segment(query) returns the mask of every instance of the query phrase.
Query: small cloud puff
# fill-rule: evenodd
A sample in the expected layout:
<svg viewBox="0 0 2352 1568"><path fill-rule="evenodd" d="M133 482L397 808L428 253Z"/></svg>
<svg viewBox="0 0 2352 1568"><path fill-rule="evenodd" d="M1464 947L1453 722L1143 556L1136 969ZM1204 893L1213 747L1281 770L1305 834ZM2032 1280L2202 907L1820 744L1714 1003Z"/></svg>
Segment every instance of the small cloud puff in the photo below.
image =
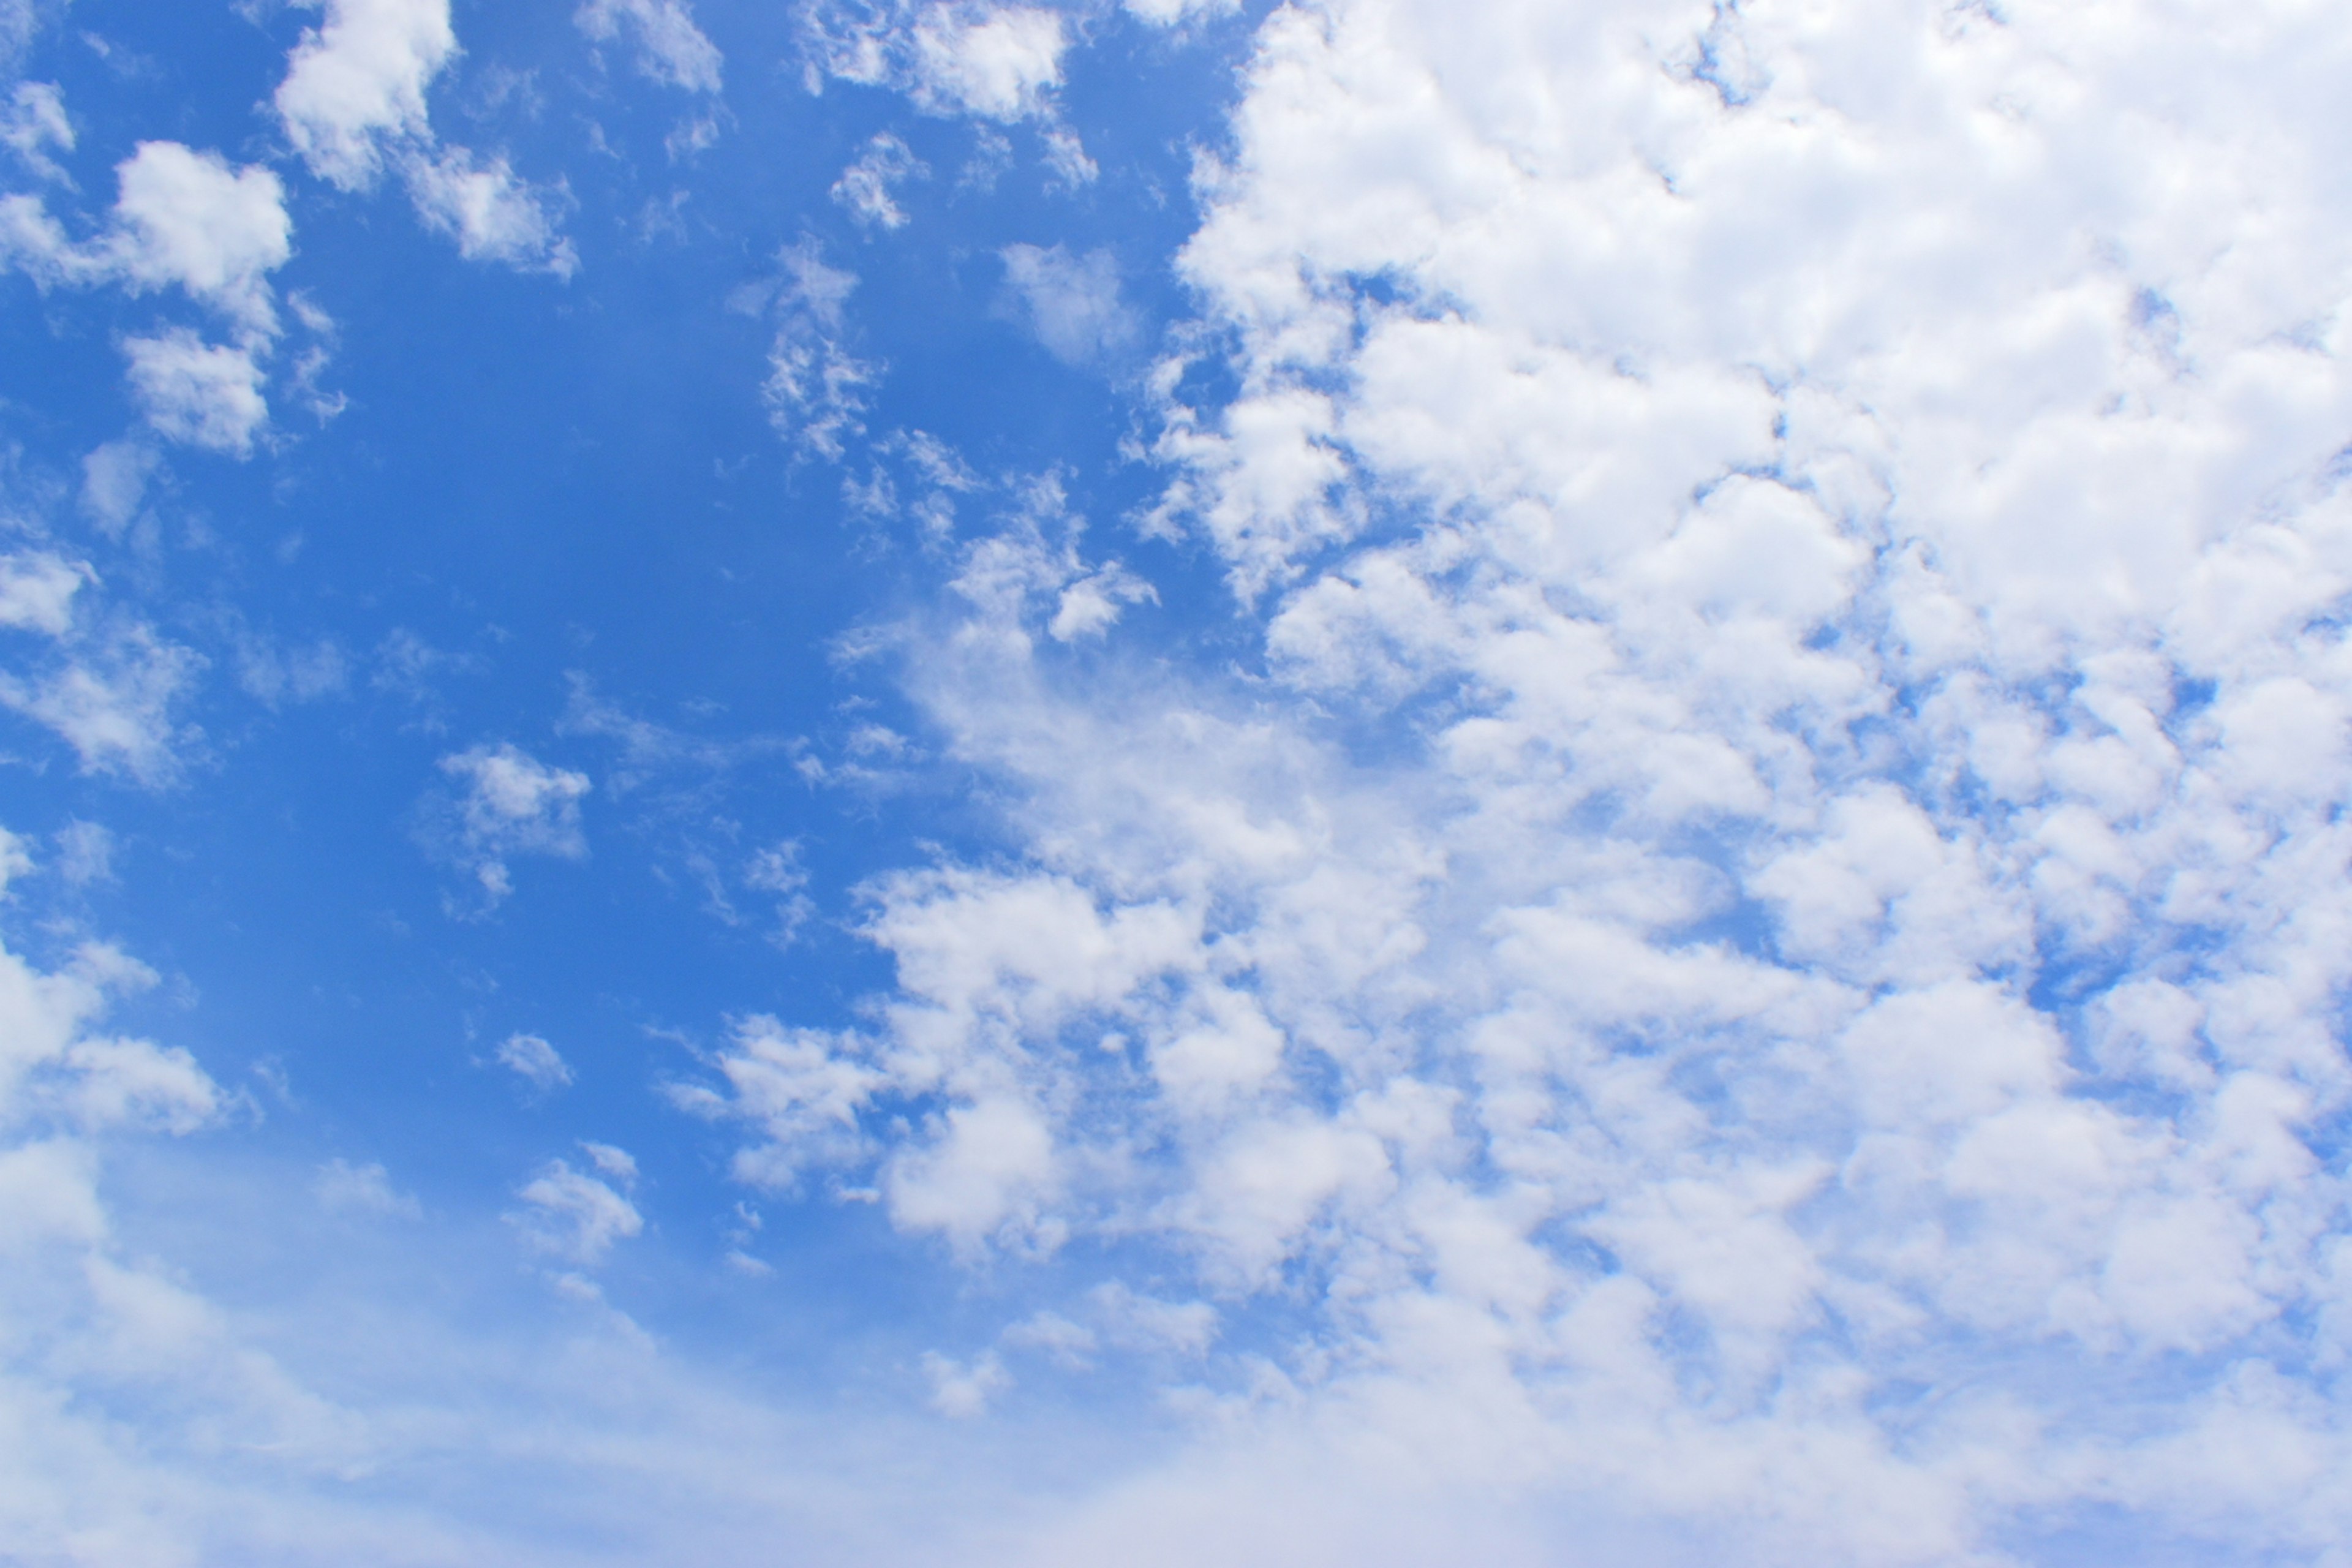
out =
<svg viewBox="0 0 2352 1568"><path fill-rule="evenodd" d="M1063 17L1055 11L1034 7L935 5L924 12L913 30L914 92L918 104L935 112L965 112L1002 121L1045 117L1052 112L1047 94L1062 81L1062 58L1069 43Z"/></svg>
<svg viewBox="0 0 2352 1568"><path fill-rule="evenodd" d="M926 178L930 172L900 138L886 131L874 136L857 158L846 168L829 192L833 200L846 208L861 225L889 229L902 227L908 218L894 198L893 186L903 180Z"/></svg>
<svg viewBox="0 0 2352 1568"><path fill-rule="evenodd" d="M465 784L465 794L454 804L450 819L429 818L425 826L426 845L454 861L478 879L488 906L495 906L512 890L507 858L526 853L577 859L587 854L578 803L593 787L584 774L543 764L512 744L481 745L441 758L439 771Z"/></svg>
<svg viewBox="0 0 2352 1568"><path fill-rule="evenodd" d="M516 1033L500 1043L496 1051L496 1061L516 1073L538 1091L544 1094L568 1086L574 1080L570 1066L546 1039L535 1035Z"/></svg>
<svg viewBox="0 0 2352 1568"><path fill-rule="evenodd" d="M533 1250L583 1268L601 1264L615 1243L642 1233L644 1219L632 1203L605 1181L576 1170L562 1158L549 1162L517 1194L528 1207L506 1216ZM625 1152L607 1145L583 1144L599 1171L626 1185L635 1174L635 1163Z"/></svg>
<svg viewBox="0 0 2352 1568"><path fill-rule="evenodd" d="M1061 244L1049 247L1017 243L1001 251L1009 288L1016 300L1018 313L1050 353L1066 363L1079 366L1099 363L1130 350L1141 337L1141 321L1122 299L1116 257L1105 247L1074 257Z"/></svg>

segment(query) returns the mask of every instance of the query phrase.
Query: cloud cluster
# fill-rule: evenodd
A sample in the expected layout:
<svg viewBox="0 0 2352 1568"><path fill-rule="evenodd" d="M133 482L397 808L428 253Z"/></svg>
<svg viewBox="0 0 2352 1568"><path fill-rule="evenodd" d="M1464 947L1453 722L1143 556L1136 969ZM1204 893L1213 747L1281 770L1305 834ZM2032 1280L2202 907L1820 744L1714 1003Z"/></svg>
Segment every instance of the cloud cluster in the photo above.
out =
<svg viewBox="0 0 2352 1568"><path fill-rule="evenodd" d="M1062 13L1050 7L966 2L912 5L906 0L856 0L852 3L810 5L801 17L810 54L813 87L826 76L906 91L926 113L971 116L1002 122L1055 118L1052 95L1063 81L1063 58L1074 39Z"/></svg>
<svg viewBox="0 0 2352 1568"><path fill-rule="evenodd" d="M116 285L133 294L173 287L207 308L231 331L230 342L212 342L184 326L124 339L131 388L150 424L166 438L244 457L269 418L262 386L280 325L269 276L290 258L292 229L278 176L259 165L233 168L217 154L161 141L143 142L116 168L119 194L106 227L88 241L75 242L37 195L0 196L0 260L24 269L41 288Z"/></svg>
<svg viewBox="0 0 2352 1568"><path fill-rule="evenodd" d="M869 1027L828 1037L761 1026L724 1054L714 1100L759 1129L738 1170L779 1185L824 1165L970 1256L1140 1242L1230 1305L1313 1304L1265 1399L1362 1416L1409 1450L1442 1456L1465 1426L1529 1480L1729 1531L1758 1559L1989 1563L2019 1530L2107 1515L2306 1557L2352 1531L2344 1168L2352 842L2341 820L2351 694L2352 498L2342 489L2352 195L2329 145L2352 26L2306 11L2214 32L2219 14L2040 5L1975 10L1496 5L1475 28L1420 0L1367 0L1272 16L1182 265L1235 395L1194 408L1166 365L1158 453L1176 478L1149 525L1205 540L1259 621L1263 672L1248 686L1055 651L1063 568L1016 531L969 546L954 585L962 615L921 640L908 677L951 755L1007 785L1015 864L937 867L877 882L867 931L899 972ZM984 1405L986 1361L933 1368L942 1404Z"/></svg>
<svg viewBox="0 0 2352 1568"><path fill-rule="evenodd" d="M635 41L640 69L649 78L674 87L696 92L717 93L721 87L722 54L698 27L686 0L586 0L574 17L587 36L600 41L611 40L625 28Z"/></svg>
<svg viewBox="0 0 2352 1568"><path fill-rule="evenodd" d="M468 148L441 143L429 121L427 89L458 53L447 0L322 0L327 14L320 26L304 31L272 101L288 141L313 174L345 191L372 190L387 171L398 174L425 222L458 241L462 255L567 277L577 268L577 252L559 230L564 191L533 186L516 174L503 156L478 158ZM682 8L672 5L622 7L680 20L693 32ZM673 32L656 26L647 49L676 46ZM591 5L582 19L591 29L615 8Z"/></svg>

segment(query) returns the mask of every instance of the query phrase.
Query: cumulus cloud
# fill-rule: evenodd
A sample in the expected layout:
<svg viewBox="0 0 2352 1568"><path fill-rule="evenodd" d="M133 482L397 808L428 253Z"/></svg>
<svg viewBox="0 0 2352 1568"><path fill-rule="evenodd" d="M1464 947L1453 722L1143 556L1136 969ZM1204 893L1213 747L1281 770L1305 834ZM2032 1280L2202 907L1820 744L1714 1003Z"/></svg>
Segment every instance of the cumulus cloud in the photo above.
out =
<svg viewBox="0 0 2352 1568"><path fill-rule="evenodd" d="M913 87L918 103L940 112L961 111L1005 121L1050 114L1047 94L1062 81L1062 57L1069 43L1061 14L1040 7L934 4L919 16L912 30Z"/></svg>
<svg viewBox="0 0 2352 1568"><path fill-rule="evenodd" d="M55 637L64 636L72 625L74 597L93 574L86 563L69 562L47 551L18 551L0 557L0 626L37 631Z"/></svg>
<svg viewBox="0 0 2352 1568"><path fill-rule="evenodd" d="M441 758L438 769L464 790L444 811L430 813L423 829L428 847L451 860L478 881L486 907L496 907L513 889L507 859L524 854L578 859L588 852L578 803L592 788L585 774L544 764L509 743L480 745Z"/></svg>
<svg viewBox="0 0 2352 1568"><path fill-rule="evenodd" d="M160 458L151 446L141 440L119 440L103 444L85 456L79 500L81 510L105 532L116 536L138 514L145 500L148 485L160 466Z"/></svg>
<svg viewBox="0 0 2352 1568"><path fill-rule="evenodd" d="M430 122L426 90L459 51L446 0L323 0L326 15L320 26L304 30L273 100L287 138L312 173L346 191L370 191L388 170L398 174L426 226L457 240L462 256L568 278L577 268L576 250L558 231L565 191L534 185L517 174L506 158L440 142ZM676 47L680 37L664 16L693 28L677 0L622 6L655 17L648 48ZM583 23L616 8L599 0L582 12Z"/></svg>
<svg viewBox="0 0 2352 1568"><path fill-rule="evenodd" d="M1947 16L1798 7L1559 10L1365 1L1270 16L1182 265L1234 395L1197 408L1163 391L1158 450L1172 485L1151 521L1214 550L1263 640L1263 680L1148 675L1057 647L1063 590L1094 567L1017 521L957 555L949 618L906 665L944 754L1004 787L1011 858L884 879L866 930L898 970L856 1031L793 1034L787 1088L752 1096L757 1051L726 1052L705 1109L746 1121L745 1177L830 1161L908 1228L1014 1257L1108 1237L1228 1303L1312 1302L1281 1383L1232 1397L1398 1445L1447 1473L1465 1432L1483 1459L1773 1559L1958 1563L2113 1510L2160 1537L2308 1557L2343 1539L2352 1441L2331 1395L2339 1358L2346 893L2344 628L2352 553L2339 453L2352 403L2338 342L2352 208L2320 144L2347 25L2302 17L2215 38L2202 20L2040 6ZM929 1371L965 1409L982 1362L942 1357ZM2262 1466L2206 1463L2260 1434Z"/></svg>
<svg viewBox="0 0 2352 1568"><path fill-rule="evenodd" d="M25 269L41 287L118 285L133 293L175 286L218 313L234 332L232 343L211 343L184 326L124 340L131 390L150 425L167 438L245 458L268 421L265 366L279 328L269 275L290 258L292 228L278 176L259 165L236 169L216 154L169 142L144 142L116 168L120 193L106 230L86 242L75 243L37 196L0 197L0 258ZM117 526L136 504L132 475L117 462L98 486L100 521Z"/></svg>
<svg viewBox="0 0 2352 1568"><path fill-rule="evenodd" d="M690 7L682 0L588 0L575 15L575 22L591 38L606 42L626 29L635 40L640 68L651 79L688 90L714 93L720 90L722 55L695 24Z"/></svg>
<svg viewBox="0 0 2352 1568"><path fill-rule="evenodd" d="M205 661L190 648L165 640L144 625L130 622L65 640L52 657L21 671L0 672L0 703L52 730L73 749L84 773L122 777L151 787L168 785L180 775L184 752L198 733L180 721L178 710Z"/></svg>
<svg viewBox="0 0 2352 1568"><path fill-rule="evenodd" d="M116 249L122 274L134 288L175 284L257 333L274 333L277 324L268 275L286 262L291 254L292 224L285 209L283 186L275 174L257 165L234 170L217 154L196 152L173 142L147 142L119 166Z"/></svg>
<svg viewBox="0 0 2352 1568"><path fill-rule="evenodd" d="M380 177L392 155L407 145L430 143L425 89L457 52L447 0L324 0L325 18L320 26L304 30L272 100L290 142L314 174L346 190L368 189Z"/></svg>
<svg viewBox="0 0 2352 1568"><path fill-rule="evenodd" d="M257 436L268 423L268 412L262 387L266 375L254 349L209 343L188 329L173 328L152 337L130 337L123 342L131 390L150 426L168 439L242 458L250 454Z"/></svg>

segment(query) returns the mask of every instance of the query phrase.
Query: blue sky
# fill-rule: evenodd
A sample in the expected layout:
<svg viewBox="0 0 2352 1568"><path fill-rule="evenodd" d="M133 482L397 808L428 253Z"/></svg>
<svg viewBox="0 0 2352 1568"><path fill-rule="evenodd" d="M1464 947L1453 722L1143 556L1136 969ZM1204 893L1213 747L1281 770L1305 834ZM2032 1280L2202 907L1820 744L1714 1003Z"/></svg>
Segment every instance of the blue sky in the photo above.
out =
<svg viewBox="0 0 2352 1568"><path fill-rule="evenodd" d="M2344 73L2352 23L2294 6L1209 4L0 0L0 1557L36 1564L859 1563L2347 1563L2352 1271L2346 1183L2352 679Z"/></svg>

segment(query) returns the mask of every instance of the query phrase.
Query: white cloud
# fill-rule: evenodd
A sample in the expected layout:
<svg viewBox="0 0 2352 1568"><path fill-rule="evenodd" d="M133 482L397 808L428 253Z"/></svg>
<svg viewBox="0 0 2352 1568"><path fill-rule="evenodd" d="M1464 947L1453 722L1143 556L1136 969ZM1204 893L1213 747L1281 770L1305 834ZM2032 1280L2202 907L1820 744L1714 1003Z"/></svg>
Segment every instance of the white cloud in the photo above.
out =
<svg viewBox="0 0 2352 1568"><path fill-rule="evenodd" d="M686 0L586 0L575 16L576 24L591 37L604 42L616 37L625 21L636 42L640 67L652 79L688 90L717 93L721 86L722 54L697 26Z"/></svg>
<svg viewBox="0 0 2352 1568"><path fill-rule="evenodd" d="M149 483L160 466L160 456L144 441L125 439L106 443L89 452L83 459L83 481L79 498L81 510L109 535L118 535L139 511L144 501Z"/></svg>
<svg viewBox="0 0 2352 1568"><path fill-rule="evenodd" d="M538 187L516 174L504 155L478 156L470 148L441 142L430 123L426 90L458 52L446 0L322 0L327 14L321 26L305 30L273 100L289 141L313 174L349 192L373 189L387 170L397 173L426 226L457 240L462 256L568 278L578 267L576 248L560 232L560 213L570 198L564 186ZM625 8L654 17L648 47L681 47L674 22L699 39L677 0L643 0ZM611 5L592 4L582 18L611 10Z"/></svg>
<svg viewBox="0 0 2352 1568"><path fill-rule="evenodd" d="M57 183L70 183L65 172L49 154L51 151L70 152L76 147L76 134L64 106L62 91L56 84L23 81L15 84L5 106L0 106L0 144L5 144L36 176Z"/></svg>
<svg viewBox="0 0 2352 1568"><path fill-rule="evenodd" d="M592 1267L603 1262L615 1243L636 1237L643 1231L643 1218L633 1204L605 1182L575 1170L561 1159L551 1161L517 1194L529 1207L509 1216L532 1249L579 1266Z"/></svg>
<svg viewBox="0 0 2352 1568"><path fill-rule="evenodd" d="M2111 1507L2149 1539L2315 1559L2345 1536L2352 1448L2331 1394L2344 1334L2339 1121L2352 1100L2339 999L2352 984L2344 795L2352 530L2339 458L2352 402L2341 337L2352 216L2323 142L2352 21L2268 18L2217 40L2207 17L2047 6L1931 16L1834 6L1488 8L1367 0L1270 15L1181 270L1206 318L1180 340L1236 390L1214 407L1162 400L1163 530L1187 530L1223 563L1265 656L1263 674L1184 676L1076 643L1083 540L1016 515L954 555L938 624L902 634L927 746L1003 792L1004 858L877 882L867 930L898 968L855 1035L795 1034L794 1083L847 1085L828 1121L713 1089L746 1122L746 1175L804 1150L995 1268L1087 1238L1234 1311L1300 1312L1278 1375L1224 1366L1227 1408L1450 1465L1465 1451L1764 1561L1984 1562ZM1090 1540L1182 1513L1131 1499Z"/></svg>
<svg viewBox="0 0 2352 1568"><path fill-rule="evenodd" d="M253 349L208 343L186 328L171 328L153 337L130 337L123 342L131 388L148 425L165 438L242 458L250 455L257 434L268 424L268 409L261 390L266 375Z"/></svg>
<svg viewBox="0 0 2352 1568"><path fill-rule="evenodd" d="M79 889L114 880L112 859L116 845L114 834L101 824L76 819L68 823L56 834L58 849L57 872L68 887Z"/></svg>
<svg viewBox="0 0 2352 1568"><path fill-rule="evenodd" d="M507 858L528 854L578 859L587 853L578 802L592 789L584 774L546 765L509 743L481 745L440 758L439 771L466 786L447 820L427 820L427 843L470 874L479 885L486 907L494 907L512 890Z"/></svg>
<svg viewBox="0 0 2352 1568"><path fill-rule="evenodd" d="M834 460L841 458L845 440L862 433L870 388L880 379L882 366L852 354L845 341L848 329L844 308L857 281L855 274L825 265L817 241L805 238L778 254L776 277L737 294L733 306L753 315L772 310L779 321L769 356L770 374L761 390L772 426L804 450Z"/></svg>
<svg viewBox="0 0 2352 1568"><path fill-rule="evenodd" d="M257 165L234 170L215 153L195 152L174 142L146 142L118 167L117 248L121 273L134 289L176 284L251 331L271 335L278 326L268 276L291 256L292 224L285 209L283 187L276 174Z"/></svg>
<svg viewBox="0 0 2352 1568"><path fill-rule="evenodd" d="M19 551L0 556L0 626L36 631L55 637L65 636L72 625L74 596L94 575L86 563L68 561L46 551Z"/></svg>
<svg viewBox="0 0 2352 1568"><path fill-rule="evenodd" d="M1240 10L1240 0L1122 0L1123 6L1129 13L1151 25L1161 26L1172 26L1197 17L1211 17L1230 15Z"/></svg>
<svg viewBox="0 0 2352 1568"><path fill-rule="evenodd" d="M496 1059L543 1094L567 1086L574 1080L572 1069L548 1040L539 1036L517 1033L504 1039L496 1049Z"/></svg>
<svg viewBox="0 0 2352 1568"><path fill-rule="evenodd" d="M929 171L899 137L887 132L877 133L830 189L831 198L846 208L861 225L877 225L887 230L905 226L908 215L897 205L891 187L901 181L927 177Z"/></svg>
<svg viewBox="0 0 2352 1568"><path fill-rule="evenodd" d="M425 90L457 51L446 0L326 0L323 25L306 30L289 59L288 72L275 93L274 104L292 146L314 174L348 191L371 187L387 164L389 152L431 144Z"/></svg>
<svg viewBox="0 0 2352 1568"><path fill-rule="evenodd" d="M1071 190L1094 183L1099 175L1098 166L1086 152L1077 134L1065 127L1054 126L1044 132L1047 169L1054 182Z"/></svg>
<svg viewBox="0 0 2352 1568"><path fill-rule="evenodd" d="M501 261L517 268L569 278L578 268L577 253L569 238L560 235L557 212L568 196L562 190L535 187L520 178L502 156L479 163L467 149L446 146L429 157L419 156L404 163L404 173L416 210L429 226L456 239L465 258Z"/></svg>
<svg viewBox="0 0 2352 1568"><path fill-rule="evenodd" d="M264 365L279 328L268 275L290 258L292 228L278 176L260 165L234 169L218 155L167 142L145 142L117 166L119 195L106 232L77 245L37 197L0 197L0 258L24 268L43 288L117 284L134 293L173 285L216 310L235 331L231 345L209 344L184 326L125 340L131 389L151 426L170 439L245 457L268 420ZM92 455L85 501L100 523L119 528L135 508L143 476L137 449L119 444Z"/></svg>
<svg viewBox="0 0 2352 1568"><path fill-rule="evenodd" d="M1069 43L1061 14L1039 7L940 4L927 7L916 21L911 34L912 89L919 104L938 112L964 112L1006 121L1052 114L1048 95L1062 80L1061 58Z"/></svg>
<svg viewBox="0 0 2352 1568"><path fill-rule="evenodd" d="M74 749L84 773L121 775L151 787L167 785L180 774L182 748L196 736L178 722L174 710L205 663L193 650L164 641L144 626L132 625L64 649L64 658L33 676L0 672L0 703L49 727Z"/></svg>
<svg viewBox="0 0 2352 1568"><path fill-rule="evenodd" d="M1046 247L1016 243L1001 252L1009 285L1018 298L1024 317L1046 350L1066 363L1082 366L1115 358L1135 346L1141 334L1141 322L1121 298L1117 258L1106 248L1074 257L1061 245Z"/></svg>

